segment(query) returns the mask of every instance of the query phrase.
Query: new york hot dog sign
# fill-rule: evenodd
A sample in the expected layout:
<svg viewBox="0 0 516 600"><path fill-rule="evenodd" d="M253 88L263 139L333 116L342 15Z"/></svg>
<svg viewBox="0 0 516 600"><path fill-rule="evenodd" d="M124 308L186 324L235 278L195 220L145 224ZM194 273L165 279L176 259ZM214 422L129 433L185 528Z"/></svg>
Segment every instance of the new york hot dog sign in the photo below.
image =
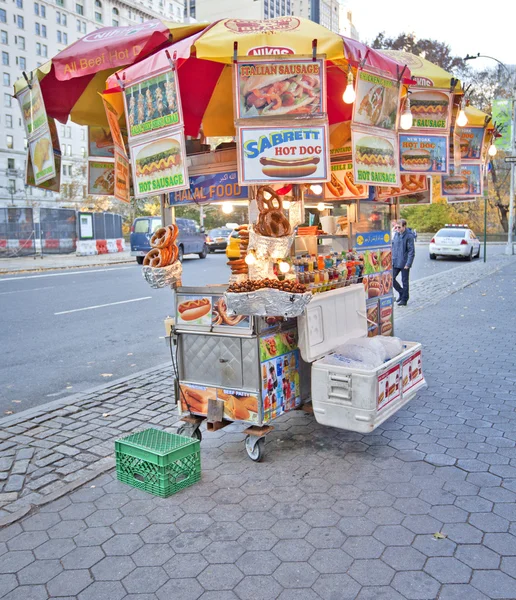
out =
<svg viewBox="0 0 516 600"><path fill-rule="evenodd" d="M238 128L239 140L239 181L240 185L257 184L268 182L279 182L294 183L299 181L306 182L323 182L329 179L328 129L326 124L310 126L290 126L260 127L242 126Z"/></svg>

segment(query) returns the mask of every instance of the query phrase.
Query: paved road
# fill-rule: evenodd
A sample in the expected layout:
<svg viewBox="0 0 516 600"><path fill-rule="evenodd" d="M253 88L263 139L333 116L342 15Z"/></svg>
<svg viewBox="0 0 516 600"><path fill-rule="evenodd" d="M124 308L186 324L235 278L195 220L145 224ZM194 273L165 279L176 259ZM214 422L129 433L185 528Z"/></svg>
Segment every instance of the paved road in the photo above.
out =
<svg viewBox="0 0 516 600"><path fill-rule="evenodd" d="M17 412L100 384L167 361L169 352L164 339L163 319L173 312L172 296L167 290L152 290L143 279L136 263L123 266L0 277L0 335L4 352L0 366L0 414L10 411ZM224 254L210 255L206 260L186 259L184 265L184 284L227 282L228 274ZM466 264L460 261L429 261L425 245L420 245L417 250L412 280ZM503 252L503 246L492 246L490 252Z"/></svg>

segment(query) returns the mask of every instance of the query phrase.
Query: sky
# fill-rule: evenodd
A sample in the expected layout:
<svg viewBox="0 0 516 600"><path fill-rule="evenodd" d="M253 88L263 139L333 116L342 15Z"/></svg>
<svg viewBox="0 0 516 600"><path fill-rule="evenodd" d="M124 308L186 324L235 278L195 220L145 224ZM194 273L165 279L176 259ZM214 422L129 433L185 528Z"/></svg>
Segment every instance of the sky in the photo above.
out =
<svg viewBox="0 0 516 600"><path fill-rule="evenodd" d="M352 11L354 23L362 42L372 42L378 33L385 31L387 37L396 37L401 33L414 33L417 38L430 38L449 44L453 54L464 57L468 54L478 54L492 56L507 64L516 64L516 0L435 0L421 4L413 1L401 0L346 0L342 3ZM494 61L477 59L469 64L473 67L483 68L497 65Z"/></svg>

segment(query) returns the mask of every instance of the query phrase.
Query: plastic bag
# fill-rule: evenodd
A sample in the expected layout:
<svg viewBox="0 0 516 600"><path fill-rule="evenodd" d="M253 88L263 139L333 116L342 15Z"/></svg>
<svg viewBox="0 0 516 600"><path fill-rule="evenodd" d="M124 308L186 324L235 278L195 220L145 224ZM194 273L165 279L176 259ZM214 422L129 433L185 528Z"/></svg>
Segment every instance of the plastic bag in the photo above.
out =
<svg viewBox="0 0 516 600"><path fill-rule="evenodd" d="M386 357L386 361L394 358L403 352L403 343L401 339L396 337L388 336L381 336L381 335L374 338L378 343L382 345L385 351Z"/></svg>
<svg viewBox="0 0 516 600"><path fill-rule="evenodd" d="M370 369L374 369L382 365L384 362L378 353L366 344L360 343L359 345L352 342L347 342L347 343L335 349L335 353L351 360L360 362L364 364L363 368Z"/></svg>
<svg viewBox="0 0 516 600"><path fill-rule="evenodd" d="M345 345L349 345L347 344L363 347L376 353L379 357L382 362L384 362L388 359L386 350L383 344L377 340L377 337L370 338L368 337L361 337L357 338L354 338L348 341Z"/></svg>
<svg viewBox="0 0 516 600"><path fill-rule="evenodd" d="M365 370L371 370L375 368L361 361L352 360L340 354L330 354L321 359L321 364L333 366L344 367L352 369Z"/></svg>

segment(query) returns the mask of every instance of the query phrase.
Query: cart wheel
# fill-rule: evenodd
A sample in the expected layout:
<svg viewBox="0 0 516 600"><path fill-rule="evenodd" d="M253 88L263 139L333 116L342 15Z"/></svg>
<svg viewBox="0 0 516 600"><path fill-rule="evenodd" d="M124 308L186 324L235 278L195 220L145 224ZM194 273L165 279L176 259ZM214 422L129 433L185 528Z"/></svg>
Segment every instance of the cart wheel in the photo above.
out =
<svg viewBox="0 0 516 600"><path fill-rule="evenodd" d="M179 435L184 435L182 436L190 437L188 430L189 429L186 424L184 424L178 428L176 433Z"/></svg>
<svg viewBox="0 0 516 600"><path fill-rule="evenodd" d="M185 424L177 428L177 435L181 435L202 441L202 434L200 428L192 429L191 425Z"/></svg>
<svg viewBox="0 0 516 600"><path fill-rule="evenodd" d="M254 436L247 436L245 440L245 447L248 455L253 461L257 462L261 462L264 455L265 438L258 438Z"/></svg>
<svg viewBox="0 0 516 600"><path fill-rule="evenodd" d="M195 438L200 442L202 441L202 433L200 429L201 428L196 428L192 433L190 437Z"/></svg>

